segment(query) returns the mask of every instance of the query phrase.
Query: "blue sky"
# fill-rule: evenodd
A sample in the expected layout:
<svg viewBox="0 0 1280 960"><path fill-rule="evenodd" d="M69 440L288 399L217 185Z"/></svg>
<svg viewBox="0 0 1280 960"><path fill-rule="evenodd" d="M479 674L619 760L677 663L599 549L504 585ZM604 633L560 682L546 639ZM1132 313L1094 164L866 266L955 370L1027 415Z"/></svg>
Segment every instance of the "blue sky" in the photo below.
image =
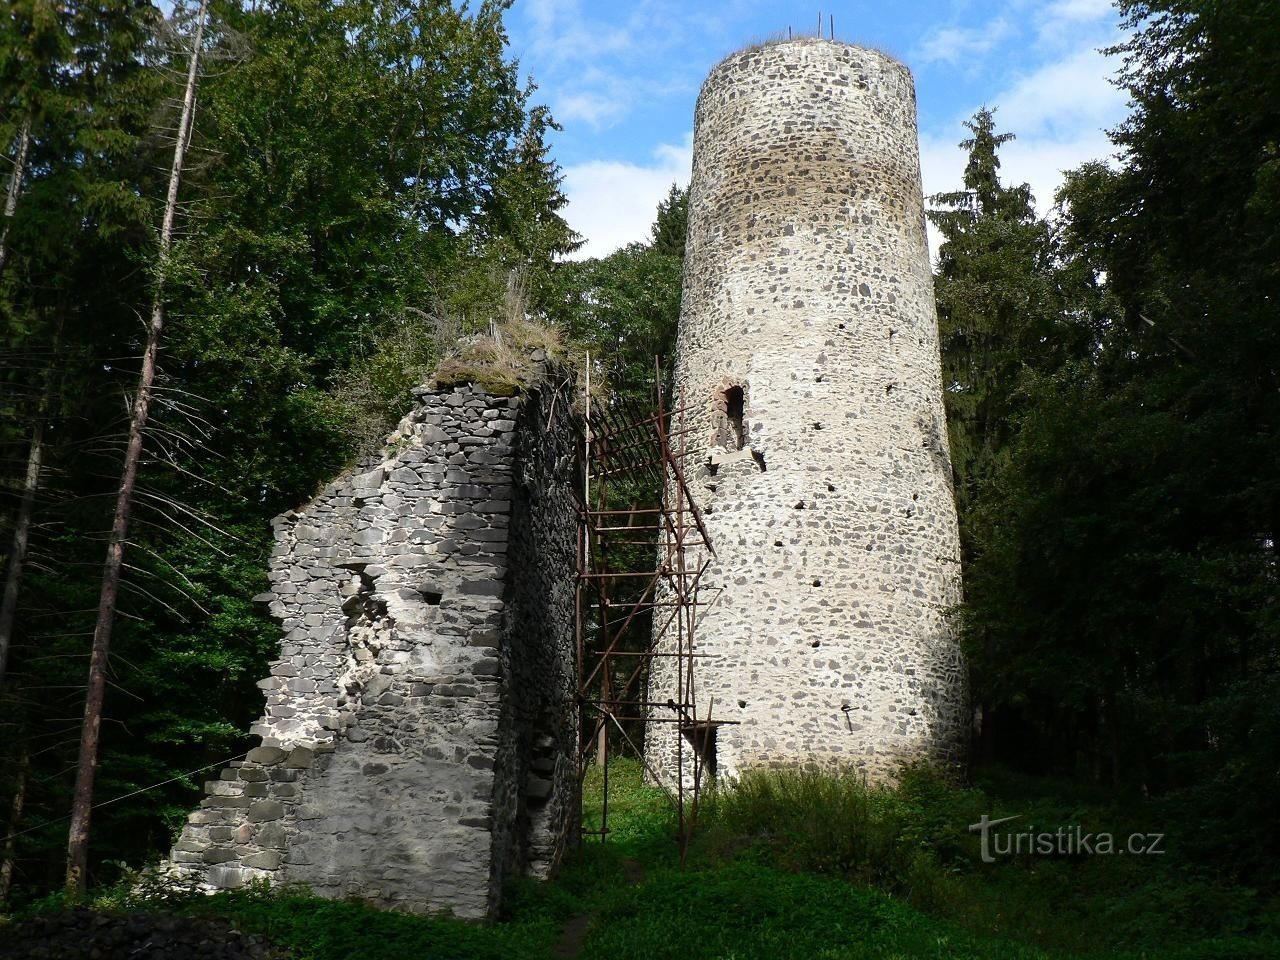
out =
<svg viewBox="0 0 1280 960"><path fill-rule="evenodd" d="M1098 51L1121 37L1117 14L1108 0L926 0L922 2L816 2L812 4L741 0L633 0L517 0L506 19L513 52L564 130L553 138L553 154L561 166L569 202L565 218L588 240L581 256L602 255L628 242L645 239L657 203L673 182L687 183L694 102L702 80L719 59L746 43L793 31L815 33L821 6L824 30L834 14L836 39L877 46L905 62L916 77L925 193L957 188L964 158L956 143L967 134L961 123L982 105L997 107L997 124L1019 138L1001 151L1006 178L1031 184L1042 211L1049 206L1064 169L1114 153L1103 131L1125 117L1125 96L1107 82L1118 65Z"/></svg>

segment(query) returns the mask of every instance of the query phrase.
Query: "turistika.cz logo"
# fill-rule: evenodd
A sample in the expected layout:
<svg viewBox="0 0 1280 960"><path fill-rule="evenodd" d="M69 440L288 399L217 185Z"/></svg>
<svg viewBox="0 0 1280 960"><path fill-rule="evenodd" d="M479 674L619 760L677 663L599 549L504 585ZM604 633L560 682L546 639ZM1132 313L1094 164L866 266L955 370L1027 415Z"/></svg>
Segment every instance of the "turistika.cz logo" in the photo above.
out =
<svg viewBox="0 0 1280 960"><path fill-rule="evenodd" d="M1107 855L1131 854L1136 855L1163 855L1164 833L1133 833L1123 836L1104 831L1086 831L1079 825L1060 826L1052 830L1037 830L1032 824L1023 829L1001 831L994 828L1020 819L1020 815L993 819L984 813L978 823L968 825L969 833L980 833L980 852L983 863L995 863L998 858L1022 855L1056 856Z"/></svg>

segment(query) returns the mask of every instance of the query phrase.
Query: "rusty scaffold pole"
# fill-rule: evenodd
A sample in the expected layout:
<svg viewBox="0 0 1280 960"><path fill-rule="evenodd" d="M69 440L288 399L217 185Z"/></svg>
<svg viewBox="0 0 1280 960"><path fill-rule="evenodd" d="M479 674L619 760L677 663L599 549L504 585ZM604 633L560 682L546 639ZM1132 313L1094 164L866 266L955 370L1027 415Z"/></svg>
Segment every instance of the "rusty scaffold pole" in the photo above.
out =
<svg viewBox="0 0 1280 960"><path fill-rule="evenodd" d="M579 531L576 619L579 724L578 795L592 766L601 768L602 794L599 829L578 822L581 837L596 836L606 843L609 833L609 759L612 736L644 762L650 778L665 789L676 811L682 861L697 811L707 744L716 727L710 702L704 719L699 719L695 679L697 614L699 609L698 584L715 551L686 479L684 463L701 450L690 442L683 409L666 410L660 369L655 360L655 411L639 413L619 398L602 404L591 399L589 374L584 428L581 519ZM638 741L640 729L649 724L675 724L677 761L673 777L665 777L648 762ZM649 672L656 659L675 658L677 697L654 703L647 694ZM657 506L642 506L641 492L657 488ZM692 759L686 763L685 741L692 746ZM636 563L637 548L645 559Z"/></svg>

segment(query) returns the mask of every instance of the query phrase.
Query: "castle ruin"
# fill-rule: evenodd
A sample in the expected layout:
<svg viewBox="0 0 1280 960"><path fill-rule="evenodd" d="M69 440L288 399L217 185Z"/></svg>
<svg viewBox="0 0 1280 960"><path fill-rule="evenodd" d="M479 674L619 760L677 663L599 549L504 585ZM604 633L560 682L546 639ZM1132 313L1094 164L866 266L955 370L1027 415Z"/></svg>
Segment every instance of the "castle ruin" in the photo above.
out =
<svg viewBox="0 0 1280 960"><path fill-rule="evenodd" d="M416 391L417 401L379 461L332 484L305 507L276 518L270 592L259 599L283 626L281 653L263 682L267 710L253 730L262 743L211 781L163 869L212 890L241 887L248 880L302 883L323 896L350 896L413 912L447 909L467 918L493 915L505 878L513 873L546 874L567 842L575 795L572 636L577 506L573 498L578 428L565 392L572 384L562 376L515 397L500 397L470 385Z"/></svg>
<svg viewBox="0 0 1280 960"><path fill-rule="evenodd" d="M675 676L690 657L654 649L646 697L653 704L696 705L696 717L647 723L645 751L651 771L668 784L695 754L702 770L731 776L757 764L854 767L880 779L910 760L959 763L966 729L964 666L947 613L961 599L958 536L944 417L936 319L924 226L912 79L905 67L881 53L832 41L805 38L746 49L715 67L698 98L682 312L674 382L679 432L697 439L680 466L682 497L692 491L702 543L683 560L700 573L693 686ZM545 874L577 837L576 780L587 752L574 715L584 702L574 630L582 571L583 444L569 377L547 366L530 390L505 398L468 384L415 392L417 401L379 460L337 481L304 507L276 520L270 591L260 601L283 626L281 652L263 683L266 712L253 729L262 743L211 781L162 869L214 891L262 878L411 911L448 909L466 918L493 916L505 878L517 872Z"/></svg>

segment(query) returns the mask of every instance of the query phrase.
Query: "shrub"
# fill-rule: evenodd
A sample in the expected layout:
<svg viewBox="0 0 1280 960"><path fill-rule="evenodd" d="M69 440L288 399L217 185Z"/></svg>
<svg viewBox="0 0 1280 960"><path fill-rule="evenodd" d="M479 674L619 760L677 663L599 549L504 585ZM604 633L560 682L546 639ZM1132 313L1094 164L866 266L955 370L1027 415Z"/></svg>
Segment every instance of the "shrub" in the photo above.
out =
<svg viewBox="0 0 1280 960"><path fill-rule="evenodd" d="M750 770L735 782L710 794L700 821L710 850L752 846L786 869L836 875L866 885L906 894L934 887L937 874L953 862L972 858L971 843L965 843L964 826L976 819L985 802L980 793L953 788L926 767L905 771L898 787L869 786L861 774L851 771L828 773L800 769Z"/></svg>

